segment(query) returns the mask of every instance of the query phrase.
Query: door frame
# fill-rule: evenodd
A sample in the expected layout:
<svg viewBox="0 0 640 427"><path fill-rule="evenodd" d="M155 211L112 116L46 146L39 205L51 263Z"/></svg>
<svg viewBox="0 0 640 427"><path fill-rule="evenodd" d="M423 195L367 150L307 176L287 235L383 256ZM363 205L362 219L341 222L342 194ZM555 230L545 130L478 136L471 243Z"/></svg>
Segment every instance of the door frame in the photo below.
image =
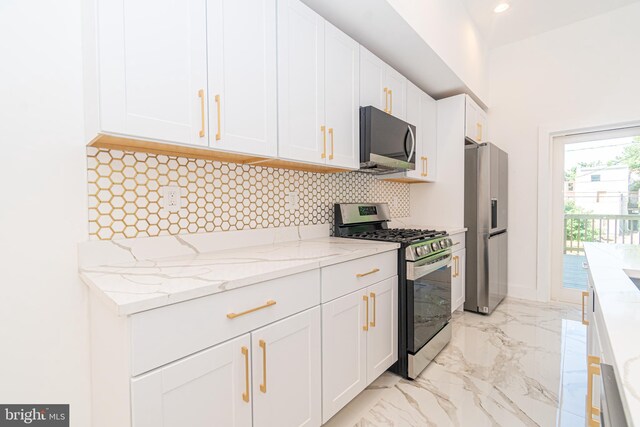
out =
<svg viewBox="0 0 640 427"><path fill-rule="evenodd" d="M554 192L554 185L553 174L554 168L560 167L564 168L564 164L558 166L554 160L554 139L563 136L618 130L640 126L640 119L636 118L602 123L576 122L543 126L539 126L538 143L538 173L537 206L537 235L536 298L540 301L549 301L553 299L552 284L554 271L552 267L554 250L553 227L554 220L552 199Z"/></svg>

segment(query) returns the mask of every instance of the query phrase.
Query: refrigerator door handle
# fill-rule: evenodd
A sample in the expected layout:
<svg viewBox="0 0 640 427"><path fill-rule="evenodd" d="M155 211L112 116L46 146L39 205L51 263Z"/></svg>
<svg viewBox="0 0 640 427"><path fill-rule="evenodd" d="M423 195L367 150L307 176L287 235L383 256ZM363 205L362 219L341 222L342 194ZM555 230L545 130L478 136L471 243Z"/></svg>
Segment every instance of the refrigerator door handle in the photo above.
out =
<svg viewBox="0 0 640 427"><path fill-rule="evenodd" d="M494 198L492 199L491 200L491 229L494 229L498 227L498 199Z"/></svg>

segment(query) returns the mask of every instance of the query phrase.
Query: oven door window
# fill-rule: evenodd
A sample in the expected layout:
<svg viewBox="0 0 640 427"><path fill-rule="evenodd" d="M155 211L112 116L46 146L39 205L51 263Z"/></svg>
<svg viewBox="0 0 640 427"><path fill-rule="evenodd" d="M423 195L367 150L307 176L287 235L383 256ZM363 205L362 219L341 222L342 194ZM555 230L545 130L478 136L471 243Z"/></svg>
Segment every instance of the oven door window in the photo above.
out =
<svg viewBox="0 0 640 427"><path fill-rule="evenodd" d="M451 267L447 265L409 282L408 297L410 316L409 321L413 320L413 325L408 328L409 336L408 344L410 353L416 353L447 324L451 317Z"/></svg>

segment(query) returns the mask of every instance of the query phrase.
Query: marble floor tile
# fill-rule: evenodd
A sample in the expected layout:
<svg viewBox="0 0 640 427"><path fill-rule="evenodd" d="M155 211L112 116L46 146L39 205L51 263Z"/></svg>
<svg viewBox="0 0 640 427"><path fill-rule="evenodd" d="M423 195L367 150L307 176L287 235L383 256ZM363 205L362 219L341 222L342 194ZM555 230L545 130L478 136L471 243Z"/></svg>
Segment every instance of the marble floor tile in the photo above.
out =
<svg viewBox="0 0 640 427"><path fill-rule="evenodd" d="M455 312L452 323L453 337L450 343L415 381L406 380L391 373L385 373L330 420L326 425L330 427L355 426L474 426L563 426L584 425L584 392L586 388L585 361L585 330L579 322L580 310L578 306L507 299L489 316L466 312Z"/></svg>

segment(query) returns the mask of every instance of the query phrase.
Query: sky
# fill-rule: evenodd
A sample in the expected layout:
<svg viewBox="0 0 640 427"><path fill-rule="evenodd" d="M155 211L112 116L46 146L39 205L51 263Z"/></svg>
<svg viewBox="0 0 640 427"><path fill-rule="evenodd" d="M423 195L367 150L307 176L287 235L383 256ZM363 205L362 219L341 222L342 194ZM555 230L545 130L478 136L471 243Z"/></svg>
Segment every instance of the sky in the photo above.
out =
<svg viewBox="0 0 640 427"><path fill-rule="evenodd" d="M565 147L565 170L569 170L580 162L590 162L600 160L605 164L610 160L614 160L618 155L622 154L624 147L632 143L633 137L619 138L595 141L583 142L568 144Z"/></svg>

